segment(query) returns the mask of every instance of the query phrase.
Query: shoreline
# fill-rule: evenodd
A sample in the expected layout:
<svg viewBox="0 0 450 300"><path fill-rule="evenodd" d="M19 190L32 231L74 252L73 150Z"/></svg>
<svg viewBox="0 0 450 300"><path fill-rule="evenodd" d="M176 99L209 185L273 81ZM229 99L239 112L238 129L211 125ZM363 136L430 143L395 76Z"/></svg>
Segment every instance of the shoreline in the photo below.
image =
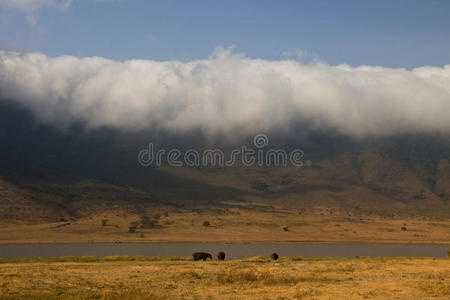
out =
<svg viewBox="0 0 450 300"><path fill-rule="evenodd" d="M144 241L137 240L133 241L128 240L126 241L5 241L0 241L0 245L13 245L36 244L382 244L386 245L390 244L395 245L403 245L407 244L416 245L450 245L450 241L369 241L371 240L363 241L293 241L289 240L285 241L276 241L278 240L266 241L257 240L251 241L194 241L190 240L186 241L180 240L181 241L166 240Z"/></svg>
<svg viewBox="0 0 450 300"><path fill-rule="evenodd" d="M33 257L19 257L6 259L0 258L0 264L33 263L63 263L67 262L76 263L93 263L116 262L195 262L191 256L178 256L174 257L168 256L154 256L132 255L112 255L108 256L71 256ZM396 256L387 256L371 257L367 256L357 257L351 257L329 256L325 257L317 256L313 257L295 256L283 256L275 261L269 257L261 256L261 255L239 258L227 259L220 262L240 262L238 261L249 262L255 261L264 262L271 262L282 263L280 262L323 261L350 260L398 260L402 259L407 260L421 260L425 259L442 260L450 260L450 251L448 257L418 257ZM217 259L209 259L205 262L217 262Z"/></svg>

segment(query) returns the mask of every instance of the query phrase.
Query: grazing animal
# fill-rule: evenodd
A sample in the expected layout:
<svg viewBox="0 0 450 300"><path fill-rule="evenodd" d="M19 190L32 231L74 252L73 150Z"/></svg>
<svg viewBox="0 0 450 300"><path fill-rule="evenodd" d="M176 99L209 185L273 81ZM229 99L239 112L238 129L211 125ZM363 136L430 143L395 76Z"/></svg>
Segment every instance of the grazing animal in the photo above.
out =
<svg viewBox="0 0 450 300"><path fill-rule="evenodd" d="M196 252L192 254L194 260L196 261L201 260L206 261L208 257L209 258L212 259L212 255L208 253L202 252Z"/></svg>
<svg viewBox="0 0 450 300"><path fill-rule="evenodd" d="M273 253L271 256L271 259L274 260L278 260L279 257L277 253Z"/></svg>
<svg viewBox="0 0 450 300"><path fill-rule="evenodd" d="M217 259L220 260L224 260L225 258L225 252L218 252L217 255Z"/></svg>

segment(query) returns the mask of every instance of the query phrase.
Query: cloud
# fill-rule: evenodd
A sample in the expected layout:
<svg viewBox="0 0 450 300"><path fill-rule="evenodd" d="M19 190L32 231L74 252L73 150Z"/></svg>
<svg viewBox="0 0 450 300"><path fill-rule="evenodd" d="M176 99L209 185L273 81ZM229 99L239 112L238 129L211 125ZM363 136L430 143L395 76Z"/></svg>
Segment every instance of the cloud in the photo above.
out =
<svg viewBox="0 0 450 300"><path fill-rule="evenodd" d="M309 127L335 130L346 135L357 137L413 132L450 134L450 64L443 67L423 67L410 70L368 66L353 67L346 65L331 66L323 63L305 65L293 60L273 61L253 59L223 49L216 51L210 58L187 62L171 61L131 60L123 62L97 57L78 58L71 56L49 57L39 53L22 54L13 52L0 52L0 99L14 101L29 109L39 121L63 128L75 122L81 122L91 129L105 126L125 130L161 129L176 132L200 130L207 135L250 135L261 132L288 131L300 124L305 124Z"/></svg>
<svg viewBox="0 0 450 300"><path fill-rule="evenodd" d="M34 26L38 25L39 21L35 13L39 9L47 7L54 8L58 9L62 11L67 9L71 4L73 0L0 0L0 8L5 7L9 9L17 10L24 14L26 19L30 25ZM40 28L39 30L41 31L44 29Z"/></svg>
<svg viewBox="0 0 450 300"><path fill-rule="evenodd" d="M300 61L301 61L305 60L308 56L307 52L301 49L295 48L289 48L288 50L284 51L281 53L281 57L284 59L294 59Z"/></svg>
<svg viewBox="0 0 450 300"><path fill-rule="evenodd" d="M64 10L71 6L74 1L72 0L0 0L0 6L1 6L26 12L30 12L46 7L51 7L60 9ZM106 3L119 2L123 0L90 0L94 2Z"/></svg>
<svg viewBox="0 0 450 300"><path fill-rule="evenodd" d="M10 9L17 10L23 13L26 19L30 24L34 26L38 24L38 18L35 13L38 10L45 7L56 9L60 11L64 11L70 7L75 0L0 0L0 8L4 7ZM108 3L113 3L123 1L121 0L91 0L91 2Z"/></svg>
<svg viewBox="0 0 450 300"><path fill-rule="evenodd" d="M53 7L57 8L64 9L68 8L71 4L72 0L0 0L0 6L9 7L7 8L15 9L26 12L31 12L39 9L45 7Z"/></svg>

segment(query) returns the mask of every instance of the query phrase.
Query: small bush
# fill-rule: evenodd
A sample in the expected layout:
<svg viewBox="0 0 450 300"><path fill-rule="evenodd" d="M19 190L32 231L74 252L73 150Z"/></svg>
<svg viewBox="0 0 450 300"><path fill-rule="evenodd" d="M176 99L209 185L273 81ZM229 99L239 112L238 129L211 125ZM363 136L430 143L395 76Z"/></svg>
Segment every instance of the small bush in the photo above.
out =
<svg viewBox="0 0 450 300"><path fill-rule="evenodd" d="M330 282L336 280L325 276L315 274L311 274L293 275L282 273L274 273L269 271L259 270L252 268L249 269L232 269L226 270L222 272L217 275L217 281L222 284L245 283L251 284L256 283L260 283L264 285L277 285L296 284L299 282Z"/></svg>
<svg viewBox="0 0 450 300"><path fill-rule="evenodd" d="M251 283L265 281L273 279L273 275L268 272L260 272L254 269L250 269L240 270L233 269L227 270L222 272L217 275L217 281L222 284L245 283Z"/></svg>
<svg viewBox="0 0 450 300"><path fill-rule="evenodd" d="M265 192L269 191L269 185L266 183L262 181L257 180L253 182L252 181L251 187L255 190L263 192Z"/></svg>
<svg viewBox="0 0 450 300"><path fill-rule="evenodd" d="M48 259L49 262L62 262L73 261L77 261L78 259L78 258L70 256L64 256L60 257L53 257Z"/></svg>
<svg viewBox="0 0 450 300"><path fill-rule="evenodd" d="M201 279L204 277L199 273L192 270L181 270L177 275L179 276L177 277L184 278Z"/></svg>
<svg viewBox="0 0 450 300"><path fill-rule="evenodd" d="M98 262L99 260L100 259L90 256L82 256L78 258L78 261L81 262Z"/></svg>

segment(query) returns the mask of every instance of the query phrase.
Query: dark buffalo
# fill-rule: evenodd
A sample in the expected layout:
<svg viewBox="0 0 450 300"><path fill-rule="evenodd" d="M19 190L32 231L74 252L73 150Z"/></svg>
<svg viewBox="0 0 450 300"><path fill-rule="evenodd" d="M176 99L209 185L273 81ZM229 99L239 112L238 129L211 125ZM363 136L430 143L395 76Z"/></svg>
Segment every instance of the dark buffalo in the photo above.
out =
<svg viewBox="0 0 450 300"><path fill-rule="evenodd" d="M279 257L277 253L273 253L271 256L271 259L274 260L278 260Z"/></svg>
<svg viewBox="0 0 450 300"><path fill-rule="evenodd" d="M208 253L202 252L196 252L192 254L194 260L196 261L201 260L206 261L208 257L209 258L212 259L212 255Z"/></svg>
<svg viewBox="0 0 450 300"><path fill-rule="evenodd" d="M220 260L224 260L225 258L225 252L218 252L217 255L217 259Z"/></svg>

